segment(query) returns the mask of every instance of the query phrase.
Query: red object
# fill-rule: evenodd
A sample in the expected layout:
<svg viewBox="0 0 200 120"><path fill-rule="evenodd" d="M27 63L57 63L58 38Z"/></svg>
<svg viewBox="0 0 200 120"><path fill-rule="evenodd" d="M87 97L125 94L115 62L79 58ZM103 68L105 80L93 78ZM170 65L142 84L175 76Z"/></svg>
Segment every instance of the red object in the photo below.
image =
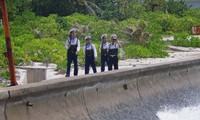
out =
<svg viewBox="0 0 200 120"><path fill-rule="evenodd" d="M195 35L200 35L200 26L196 26L192 27L192 34Z"/></svg>
<svg viewBox="0 0 200 120"><path fill-rule="evenodd" d="M9 63L10 77L11 81L11 85L13 86L17 85L15 73L14 61L12 53L12 46L10 36L10 31L9 26L8 15L6 5L6 0L0 0L0 5L2 13L3 20L4 30L6 42L7 51L6 54L5 54L8 59Z"/></svg>

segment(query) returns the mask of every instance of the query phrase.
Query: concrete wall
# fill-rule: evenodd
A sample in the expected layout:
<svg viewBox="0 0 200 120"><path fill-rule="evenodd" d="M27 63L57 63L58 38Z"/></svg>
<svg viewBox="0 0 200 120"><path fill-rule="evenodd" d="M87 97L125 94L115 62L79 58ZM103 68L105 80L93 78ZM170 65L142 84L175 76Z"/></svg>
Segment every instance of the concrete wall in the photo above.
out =
<svg viewBox="0 0 200 120"><path fill-rule="evenodd" d="M200 97L199 93L200 63L200 59L192 59L183 61L169 63L156 65L151 65L144 67L134 68L121 70L76 77L57 79L30 84L23 86L18 86L0 89L0 120L157 120L160 118L155 114L165 106L179 107L188 106L199 102Z"/></svg>
<svg viewBox="0 0 200 120"><path fill-rule="evenodd" d="M40 68L29 66L20 66L16 68L18 68L23 69L27 71L25 77L27 77L22 80L17 82L23 85L27 84L28 83L34 83L39 82L43 80L46 80L46 73L47 69L45 68Z"/></svg>

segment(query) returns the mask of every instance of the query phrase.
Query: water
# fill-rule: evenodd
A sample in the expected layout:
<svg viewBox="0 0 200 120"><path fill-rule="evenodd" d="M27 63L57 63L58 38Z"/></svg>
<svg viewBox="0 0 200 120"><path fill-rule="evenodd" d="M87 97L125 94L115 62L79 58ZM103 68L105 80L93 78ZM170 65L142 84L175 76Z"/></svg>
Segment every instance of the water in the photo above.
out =
<svg viewBox="0 0 200 120"><path fill-rule="evenodd" d="M186 107L179 110L170 109L170 110L166 108L167 109L158 112L157 115L158 116L160 120L200 120L200 105L193 107Z"/></svg>

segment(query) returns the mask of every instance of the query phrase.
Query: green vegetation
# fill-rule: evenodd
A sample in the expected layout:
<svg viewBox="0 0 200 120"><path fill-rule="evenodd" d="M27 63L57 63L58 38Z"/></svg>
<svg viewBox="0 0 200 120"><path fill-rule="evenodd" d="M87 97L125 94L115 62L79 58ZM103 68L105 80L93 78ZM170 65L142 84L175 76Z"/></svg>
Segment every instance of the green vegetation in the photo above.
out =
<svg viewBox="0 0 200 120"><path fill-rule="evenodd" d="M153 36L148 42L148 43L142 46L140 45L129 45L124 48L125 53L128 58L158 58L156 57L160 58L168 56L168 53L164 51L165 47L166 47L166 43L163 41L162 41L160 36Z"/></svg>
<svg viewBox="0 0 200 120"><path fill-rule="evenodd" d="M191 47L200 47L200 38L198 37L189 36L189 34L185 33L181 33L183 34L179 34L175 35L175 40L171 43L176 46Z"/></svg>
<svg viewBox="0 0 200 120"><path fill-rule="evenodd" d="M98 51L101 40L100 36L106 32L109 36L114 33L118 35L120 41L122 42L125 53L125 58L136 58L159 57L165 57L169 55L166 51L165 53L166 43L161 40L161 35L175 35L176 40L171 44L175 45L199 47L200 43L198 38L193 38L190 40L186 40L191 31L191 27L200 25L200 9L194 9L187 7L183 1L176 2L172 0L166 2L163 0L146 0L142 3L137 0L128 0L124 1L120 0L103 0L99 1L89 0L88 1L82 0L76 0L72 3L68 0L62 0L58 1L52 0L47 0L43 1L39 0L19 0L15 2L8 0L8 8L10 19L11 38L13 46L13 50L15 58L15 65L31 65L33 61L48 63L56 63L59 70L66 70L66 54L65 43L68 36L68 31L72 28L77 28L77 35L81 42L82 47L84 44L84 38L87 34L92 36L92 41L96 46ZM0 36L0 69L6 69L7 62L3 54L6 51L2 25L0 28L1 33ZM84 63L84 57L82 49L79 55L79 62L82 66ZM96 63L100 64L100 57ZM167 8L168 13L165 12Z"/></svg>

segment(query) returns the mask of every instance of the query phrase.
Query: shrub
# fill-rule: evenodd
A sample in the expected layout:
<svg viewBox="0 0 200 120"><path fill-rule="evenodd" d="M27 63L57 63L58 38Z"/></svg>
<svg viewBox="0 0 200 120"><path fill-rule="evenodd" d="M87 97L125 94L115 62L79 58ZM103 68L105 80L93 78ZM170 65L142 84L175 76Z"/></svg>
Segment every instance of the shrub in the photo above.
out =
<svg viewBox="0 0 200 120"><path fill-rule="evenodd" d="M189 37L185 35L186 36L181 35L183 36L179 35L182 37L176 37L174 41L171 43L176 46L191 47L200 47L200 38L196 37Z"/></svg>
<svg viewBox="0 0 200 120"><path fill-rule="evenodd" d="M30 61L28 60L43 62L51 62L58 63L58 68L66 69L66 56L65 41L68 36L68 30L74 27L78 29L77 35L81 42L82 47L85 41L84 38L87 34L92 36L92 41L96 46L98 50L101 40L100 36L105 33L109 36L114 33L117 34L120 41L130 41L134 37L132 36L127 37L125 33L125 28L130 27L134 31L136 27L138 31L141 29L143 30L139 36L143 33L149 32L154 35L149 41L144 38L145 42L142 41L142 45L132 45L124 46L124 49L128 58L149 57L164 57L168 54L164 51L165 47L165 43L160 40L160 34L169 34L177 33L174 34L175 38L174 45L191 46L199 46L199 42L196 38L192 38L190 41L186 40L188 35L190 34L191 28L193 26L199 25L200 22L198 14L198 10L194 10L196 15L189 15L193 10L188 10L190 11L184 13L184 17L179 18L174 15L158 11L156 12L144 12L139 16L137 15L139 19L131 18L121 21L117 19L109 21L100 19L94 16L85 15L77 13L64 17L60 17L56 15L50 15L47 17L42 17L36 16L32 13L26 13L21 16L16 16L14 20L11 23L11 30L13 49L14 56L16 65L24 61ZM2 52L5 52L5 40L3 34L3 29L1 26L0 31L2 31L0 41L1 42L0 47L0 57L3 58ZM78 58L81 65L84 65L84 60L85 58L82 49L81 50ZM99 56L97 62L100 66L100 56L98 51ZM6 62L1 59L1 63Z"/></svg>
<svg viewBox="0 0 200 120"><path fill-rule="evenodd" d="M140 19L142 19L148 22L149 26L148 24L146 31L147 30L150 32L158 34L173 33L180 33L184 32L191 33L191 30L192 26L196 26L200 24L200 19L199 21L198 16L186 16L179 18L172 14L168 14L161 12L151 12L147 13L143 13L140 17Z"/></svg>
<svg viewBox="0 0 200 120"><path fill-rule="evenodd" d="M198 8L193 8L191 9L190 9L184 12L184 16L187 17L194 17L200 19L200 9Z"/></svg>
<svg viewBox="0 0 200 120"><path fill-rule="evenodd" d="M98 20L95 16L85 15L77 13L75 13L69 16L64 17L64 18L68 23L70 28L73 27L74 22L77 22L78 24L87 25L89 25L87 24L93 21L97 21Z"/></svg>
<svg viewBox="0 0 200 120"><path fill-rule="evenodd" d="M32 34L32 30L30 26L24 25L15 25L11 24L10 27L11 25L10 30L12 37L16 37L24 34Z"/></svg>
<svg viewBox="0 0 200 120"><path fill-rule="evenodd" d="M189 35L191 32L191 30L193 26L195 26L199 25L199 21L200 22L198 19L191 17L184 17L182 18L178 18L174 19L171 23L170 30L171 31L175 33L180 33L187 32Z"/></svg>
<svg viewBox="0 0 200 120"><path fill-rule="evenodd" d="M12 40L14 46L21 47L25 44L28 43L34 39L34 35L32 34L23 34L17 37L13 37Z"/></svg>
<svg viewBox="0 0 200 120"><path fill-rule="evenodd" d="M187 33L183 33L179 34L174 34L174 41L172 41L172 44L176 46L182 46L189 47L190 45L190 44L187 38L188 38L189 34Z"/></svg>
<svg viewBox="0 0 200 120"><path fill-rule="evenodd" d="M149 50L150 50L152 54L151 58L152 57L156 58L157 57L162 58L168 56L168 54L165 50L166 46L166 44L163 40L162 42L161 36L155 35L151 38L151 40L146 44L148 45L146 45Z"/></svg>
<svg viewBox="0 0 200 120"><path fill-rule="evenodd" d="M132 25L127 26L125 32L126 36L127 34L126 39L127 37L130 41L131 40L132 43L136 44L145 45L151 36L152 35L148 32L144 32L145 27L146 29L147 23L144 21L137 21L137 22L136 24L131 26Z"/></svg>
<svg viewBox="0 0 200 120"><path fill-rule="evenodd" d="M192 37L190 41L191 41L191 46L194 47L200 47L200 38L196 37Z"/></svg>
<svg viewBox="0 0 200 120"><path fill-rule="evenodd" d="M151 58L160 57L162 58L168 56L168 54L165 50L166 44L164 41L162 41L160 36L153 36L150 40L145 46L137 45L131 45L125 46L124 50L126 55L126 57L131 58L148 58L153 57Z"/></svg>
<svg viewBox="0 0 200 120"><path fill-rule="evenodd" d="M62 71L60 72L65 72L67 67L67 60L66 59L58 62L57 63L57 70Z"/></svg>
<svg viewBox="0 0 200 120"><path fill-rule="evenodd" d="M52 62L57 63L57 62L62 60L66 58L65 49L64 45L57 40L52 38L43 38L41 39L35 39L31 41L30 42L25 44L22 48L25 53L29 54L30 57L32 61L46 62L47 59L49 61L47 62Z"/></svg>
<svg viewBox="0 0 200 120"><path fill-rule="evenodd" d="M161 34L169 30L170 26L171 23L173 18L176 18L172 15L169 15L159 11L155 12L151 12L147 13L147 12L142 14L140 17L140 19L146 20L148 23L148 27L147 25L146 31L147 31L157 34Z"/></svg>
<svg viewBox="0 0 200 120"><path fill-rule="evenodd" d="M152 56L152 55L148 48L138 45L129 45L124 48L124 49L126 57L131 58L147 58Z"/></svg>
<svg viewBox="0 0 200 120"><path fill-rule="evenodd" d="M189 34L186 32L182 32L184 33L178 33L174 34L175 41L176 40L186 40L188 38Z"/></svg>
<svg viewBox="0 0 200 120"><path fill-rule="evenodd" d="M93 16L79 14L77 13L74 14L70 16L64 17L65 19L68 23L69 28L67 29L70 30L72 28L76 28L77 30L77 37L80 39L85 39L83 38L87 35L91 35L92 39L96 41L99 40L102 34L107 33L109 35L118 31L118 25L113 21L111 21L101 20Z"/></svg>
<svg viewBox="0 0 200 120"><path fill-rule="evenodd" d="M24 59L25 61L25 52L20 48L22 47L15 46L13 47L13 51L14 61L15 65L19 65L19 63L21 63Z"/></svg>
<svg viewBox="0 0 200 120"><path fill-rule="evenodd" d="M53 14L51 15L50 15L47 17L41 17L37 22L36 20L36 25L34 30L35 34L37 37L38 38L45 38L57 36L59 35L59 32L61 28L61 26L57 21L57 15Z"/></svg>
<svg viewBox="0 0 200 120"><path fill-rule="evenodd" d="M1 69L5 69L5 68L7 64L7 60L5 56L4 57L4 52L6 52L6 47L5 40L3 36L0 36L0 44L1 42L0 47L0 59L1 57L0 62L0 71Z"/></svg>
<svg viewBox="0 0 200 120"><path fill-rule="evenodd" d="M180 17L182 17L185 11L188 11L186 10L190 9L190 6L189 8L185 2L185 0L180 0L176 1L174 0L170 0L166 2L164 10L166 10L171 14L175 14Z"/></svg>

